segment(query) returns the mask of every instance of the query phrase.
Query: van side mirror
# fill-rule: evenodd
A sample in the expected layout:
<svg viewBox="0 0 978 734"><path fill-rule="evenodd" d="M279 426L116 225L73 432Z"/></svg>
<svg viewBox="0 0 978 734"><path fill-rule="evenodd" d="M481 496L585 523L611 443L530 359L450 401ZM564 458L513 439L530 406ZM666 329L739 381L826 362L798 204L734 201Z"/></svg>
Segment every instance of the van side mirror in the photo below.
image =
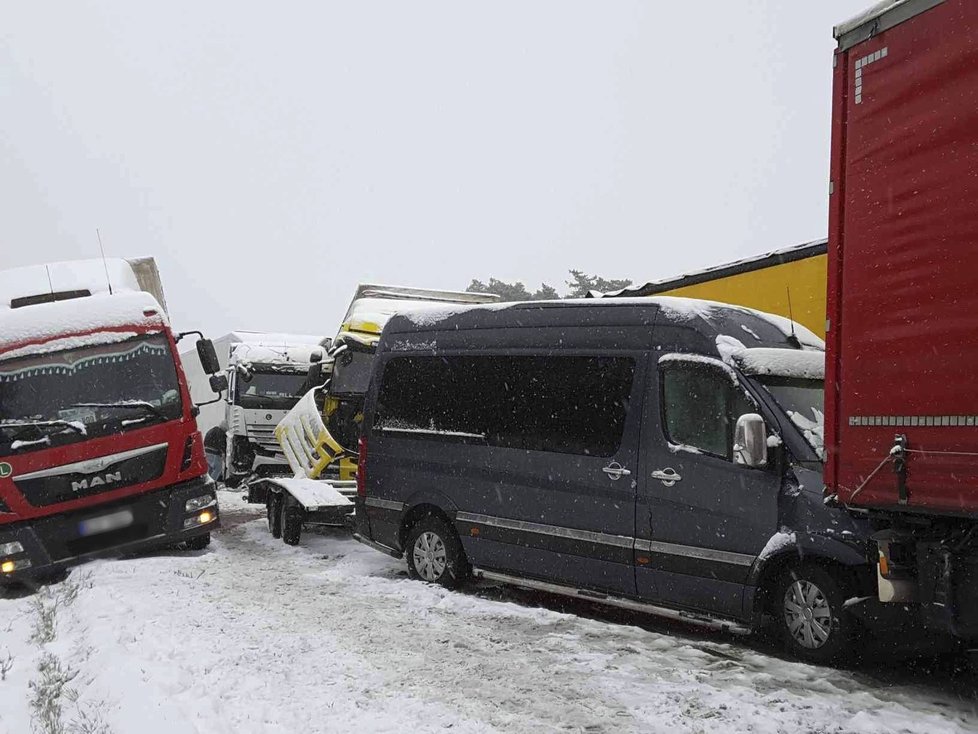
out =
<svg viewBox="0 0 978 734"><path fill-rule="evenodd" d="M220 363L214 346L212 341L208 339L199 339L196 344L199 359L203 369L206 374L213 375L221 371Z"/></svg>
<svg viewBox="0 0 978 734"><path fill-rule="evenodd" d="M733 450L734 461L738 464L756 468L766 466L768 453L766 424L761 416L755 413L749 413L740 416L737 421L735 431Z"/></svg>

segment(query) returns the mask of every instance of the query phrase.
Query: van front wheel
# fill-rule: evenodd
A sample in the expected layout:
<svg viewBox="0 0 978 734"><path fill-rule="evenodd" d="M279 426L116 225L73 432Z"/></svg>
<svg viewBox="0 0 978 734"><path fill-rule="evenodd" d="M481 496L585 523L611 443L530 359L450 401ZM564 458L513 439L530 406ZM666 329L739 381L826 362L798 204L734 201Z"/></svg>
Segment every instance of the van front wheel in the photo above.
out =
<svg viewBox="0 0 978 734"><path fill-rule="evenodd" d="M411 528L407 540L407 562L411 577L451 588L457 588L469 573L469 567L460 542L454 530L439 516L429 516L422 519Z"/></svg>
<svg viewBox="0 0 978 734"><path fill-rule="evenodd" d="M776 589L772 603L788 652L799 658L817 663L837 662L844 657L854 636L854 622L844 607L845 598L844 585L837 577L821 567L808 565L786 570L782 575Z"/></svg>

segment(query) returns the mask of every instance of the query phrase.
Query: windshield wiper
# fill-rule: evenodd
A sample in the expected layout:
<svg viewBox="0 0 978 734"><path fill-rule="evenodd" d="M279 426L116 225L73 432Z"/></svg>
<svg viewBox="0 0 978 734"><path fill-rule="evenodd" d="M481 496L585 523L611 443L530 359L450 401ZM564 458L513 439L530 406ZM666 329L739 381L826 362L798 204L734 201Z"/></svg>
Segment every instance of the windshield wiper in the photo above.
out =
<svg viewBox="0 0 978 734"><path fill-rule="evenodd" d="M95 408L105 408L137 410L149 411L165 421L167 417L160 409L148 402L144 401L133 401L129 402L101 403L74 403L68 407Z"/></svg>
<svg viewBox="0 0 978 734"><path fill-rule="evenodd" d="M20 429L14 432L10 437L11 442L18 440L18 439L30 430L35 430L41 433L41 429L54 427L71 429L81 435L85 435L86 431L83 425L76 422L71 422L63 420L50 420L46 421L27 421L5 422L0 423L0 430L4 430L9 428Z"/></svg>

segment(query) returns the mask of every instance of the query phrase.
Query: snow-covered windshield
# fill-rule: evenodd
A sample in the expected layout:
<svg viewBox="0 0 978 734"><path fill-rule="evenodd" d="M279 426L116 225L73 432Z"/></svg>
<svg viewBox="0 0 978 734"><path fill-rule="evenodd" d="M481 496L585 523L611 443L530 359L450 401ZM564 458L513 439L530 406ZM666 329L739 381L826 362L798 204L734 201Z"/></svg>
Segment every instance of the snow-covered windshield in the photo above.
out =
<svg viewBox="0 0 978 734"><path fill-rule="evenodd" d="M265 408L288 409L295 405L305 392L307 372L265 372L251 371L247 377L239 374L236 381L236 404L246 408Z"/></svg>
<svg viewBox="0 0 978 734"><path fill-rule="evenodd" d="M820 460L824 460L824 384L822 380L806 379L768 375L758 375L753 378L767 390L801 432Z"/></svg>
<svg viewBox="0 0 978 734"><path fill-rule="evenodd" d="M114 343L97 345L0 361L0 455L10 455L110 434L181 417L182 408L175 364L166 337L162 335L149 335Z"/></svg>

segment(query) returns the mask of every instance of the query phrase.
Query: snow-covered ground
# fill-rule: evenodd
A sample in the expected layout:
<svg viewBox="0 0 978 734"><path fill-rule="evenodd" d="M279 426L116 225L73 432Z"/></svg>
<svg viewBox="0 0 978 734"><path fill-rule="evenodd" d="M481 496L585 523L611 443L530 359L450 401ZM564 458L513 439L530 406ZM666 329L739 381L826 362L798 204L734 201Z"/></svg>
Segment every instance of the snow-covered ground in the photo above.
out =
<svg viewBox="0 0 978 734"><path fill-rule="evenodd" d="M292 734L357 731L569 732L972 732L978 730L978 704L951 678L938 683L924 675L840 671L788 662L764 652L764 646L719 635L702 637L681 628L657 627L647 619L562 613L559 600L547 596L539 607L535 597L490 587L455 593L406 578L404 564L357 544L343 532L306 533L297 549L270 539L259 507L245 505L235 494L221 493L226 526L208 550L93 563L73 571L68 580L30 595L0 600L0 732L12 734L53 731L126 734L278 732Z"/></svg>

